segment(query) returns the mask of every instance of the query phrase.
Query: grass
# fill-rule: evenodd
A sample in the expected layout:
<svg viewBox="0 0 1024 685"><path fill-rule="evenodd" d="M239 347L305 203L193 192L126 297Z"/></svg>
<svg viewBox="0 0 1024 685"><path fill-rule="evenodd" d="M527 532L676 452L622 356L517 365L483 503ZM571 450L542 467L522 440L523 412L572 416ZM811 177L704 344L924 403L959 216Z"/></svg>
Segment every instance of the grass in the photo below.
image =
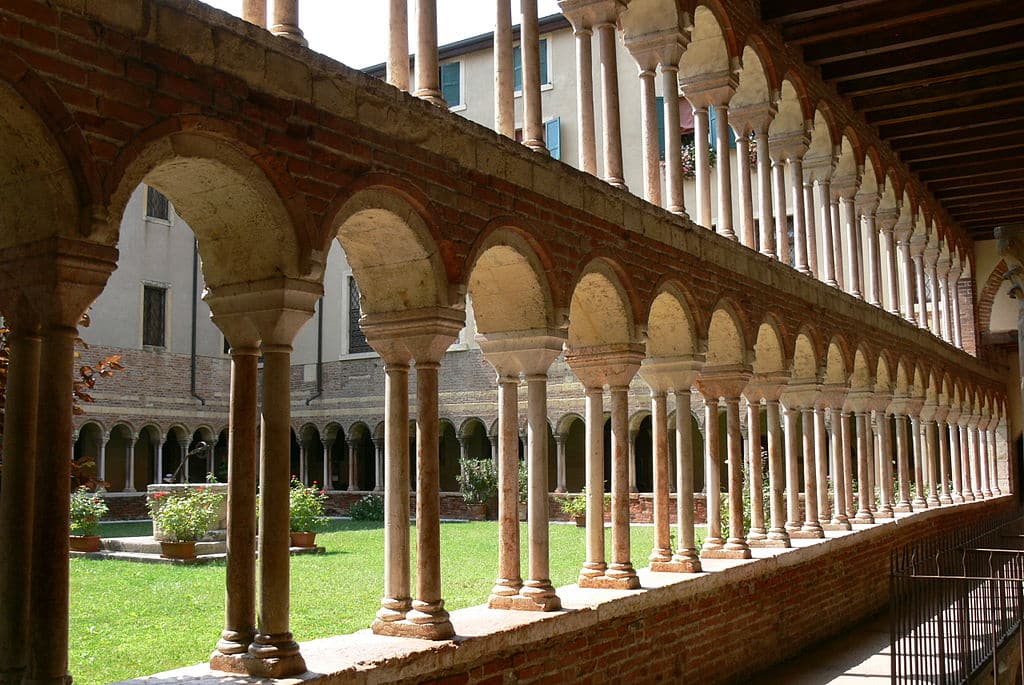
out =
<svg viewBox="0 0 1024 685"><path fill-rule="evenodd" d="M107 560L72 559L71 563L71 671L77 685L95 685L170 669L208 659L223 626L225 571L224 563L194 567L156 565ZM317 538L328 554L291 558L291 629L300 641L368 628L378 606L383 587L383 523L332 520L327 531ZM445 522L441 528L443 595L450 610L485 603L497 571L497 522ZM571 525L550 526L551 576L555 586L573 583L585 556L585 530ZM633 525L631 535L632 560L637 567L645 566L653 543L653 527ZM106 537L150 534L150 523L102 524L100 534ZM526 527L522 523L523 574L527 576ZM415 558L415 532L413 528L412 545Z"/></svg>

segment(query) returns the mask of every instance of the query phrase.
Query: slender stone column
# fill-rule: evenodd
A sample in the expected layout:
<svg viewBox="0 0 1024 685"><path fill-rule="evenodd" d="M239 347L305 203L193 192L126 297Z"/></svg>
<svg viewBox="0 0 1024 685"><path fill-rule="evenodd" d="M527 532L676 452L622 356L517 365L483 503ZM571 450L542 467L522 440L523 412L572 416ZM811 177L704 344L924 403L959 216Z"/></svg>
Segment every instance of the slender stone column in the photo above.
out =
<svg viewBox="0 0 1024 685"><path fill-rule="evenodd" d="M289 627L290 588L289 529L290 409L291 335L262 340L263 368L263 394L260 467L260 494L258 555L257 632L244 658L250 674L275 677L305 672L305 663Z"/></svg>
<svg viewBox="0 0 1024 685"><path fill-rule="evenodd" d="M40 323L26 300L9 304L5 296L2 301L8 335L9 360L4 419L4 456L3 475L6 486L0 489L0 548L5 551L0 557L0 642L4 647L0 652L0 683L21 684L29 650L28 637L30 623L29 598L32 585L33 532L36 506L35 475L39 403L39 389L41 342ZM64 455L73 449L73 442L68 441Z"/></svg>
<svg viewBox="0 0 1024 685"><path fill-rule="evenodd" d="M374 490L381 493L385 487L385 474L386 470L385 461L385 455L388 443L386 434L383 440L379 439L374 439L375 457L375 485Z"/></svg>
<svg viewBox="0 0 1024 685"><path fill-rule="evenodd" d="M372 627L375 633L390 635L411 608L409 516L409 410L408 383L409 365L404 355L396 354L384 359L385 393L384 486L385 490L384 553L384 596Z"/></svg>
<svg viewBox="0 0 1024 685"><path fill-rule="evenodd" d="M648 558L650 562L670 562L672 557L669 514L667 406L667 394L662 390L651 390L653 466L653 509L654 539L652 552Z"/></svg>
<svg viewBox="0 0 1024 685"><path fill-rule="evenodd" d="M496 11L494 41L494 89L495 131L509 138L515 137L514 66L514 54L511 11L511 0L495 0ZM593 141L593 115L592 82L588 82L590 90L590 121L591 145ZM589 45L590 33L588 29L587 34L587 78L591 80L589 56ZM579 107L581 136L585 116L583 107ZM404 4L407 0L389 0L393 2ZM578 68L583 68L580 64L578 55ZM578 80L579 87L582 88L582 83ZM581 145L581 161L583 157Z"/></svg>
<svg viewBox="0 0 1024 685"><path fill-rule="evenodd" d="M761 442L760 402L748 399L747 412L748 457L749 487L751 506L751 525L747 537L747 542L757 544L767 540L763 503L763 476Z"/></svg>
<svg viewBox="0 0 1024 685"><path fill-rule="evenodd" d="M738 128L736 138L736 143L738 190L738 198L740 210L740 224L739 239L742 244L752 250L758 250L754 225L751 168L749 162L750 139L746 128Z"/></svg>
<svg viewBox="0 0 1024 685"><path fill-rule="evenodd" d="M893 518L892 496L893 480L892 468L893 456L893 441L889 423L889 418L884 408L875 410L875 428L877 439L879 461L880 465L879 490L879 506L874 518ZM880 400L879 404L882 408L887 405L888 401Z"/></svg>
<svg viewBox="0 0 1024 685"><path fill-rule="evenodd" d="M970 417L967 409L965 405L960 417L958 428L959 436L962 485L962 495L965 501L970 502L975 501L974 488L972 484L973 476L973 469L971 463L969 434L968 423Z"/></svg>
<svg viewBox="0 0 1024 685"><path fill-rule="evenodd" d="M947 417L947 437L949 448L949 453L951 476L951 498L954 504L964 503L962 477L958 420L960 415L959 408L954 407L949 410Z"/></svg>
<svg viewBox="0 0 1024 685"><path fill-rule="evenodd" d="M769 147L768 122L755 128L755 144L757 152L758 202L758 242L762 253L771 258L778 258L777 249L772 198L773 198L771 168L771 161L769 155Z"/></svg>
<svg viewBox="0 0 1024 685"><path fill-rule="evenodd" d="M803 449L804 499L804 521L800 530L791 534L795 537L807 537L814 538L825 537L819 520L818 507L815 450L815 413L813 407L802 407Z"/></svg>
<svg viewBox="0 0 1024 685"><path fill-rule="evenodd" d="M962 343L960 317L960 306L958 294L957 283L962 270L958 260L954 260L951 264L946 283L950 323L950 342L958 348L962 349Z"/></svg>
<svg viewBox="0 0 1024 685"><path fill-rule="evenodd" d="M267 18L267 0L243 0L242 9L242 18L246 21L253 23L263 28L266 28ZM407 0L400 0L404 4Z"/></svg>
<svg viewBox="0 0 1024 685"><path fill-rule="evenodd" d="M616 27L613 18L606 18L596 25L598 36L601 61L602 97L603 150L605 170L605 180L611 185L625 189L626 185L624 180L619 97L616 49Z"/></svg>
<svg viewBox="0 0 1024 685"><path fill-rule="evenodd" d="M100 481L106 481L106 446L110 439L110 432L103 432L97 441L97 476Z"/></svg>
<svg viewBox="0 0 1024 685"><path fill-rule="evenodd" d="M523 115L523 144L535 151L547 154L548 150L544 141L544 130L542 118L539 30L537 0L521 0L521 42L520 46L522 81Z"/></svg>
<svg viewBox="0 0 1024 685"><path fill-rule="evenodd" d="M336 438L325 437L322 441L323 485L324 490L333 490L333 476L331 468L331 459L332 451ZM376 479L374 486L379 485L379 479Z"/></svg>
<svg viewBox="0 0 1024 685"><path fill-rule="evenodd" d="M299 25L299 0L275 0L273 6L273 20L270 30L273 34L292 41L304 46L308 44Z"/></svg>
<svg viewBox="0 0 1024 685"><path fill-rule="evenodd" d="M790 173L790 179L791 201L793 209L794 235L794 268L801 273L813 275L809 265L809 248L808 227L806 221L803 187L802 153L790 155L788 159L788 166Z"/></svg>
<svg viewBox="0 0 1024 685"><path fill-rule="evenodd" d="M211 667L220 670L238 671L239 657L247 652L256 632L255 612L256 600L256 466L258 459L258 428L259 348L255 333L244 320L217 318L215 309L215 322L229 336L231 361L228 444L227 560L225 606L225 624L215 650L210 659Z"/></svg>
<svg viewBox="0 0 1024 685"><path fill-rule="evenodd" d="M911 241L911 254L913 262L914 280L916 286L917 310L917 317L916 321L918 326L923 329L927 329L929 316L927 300L925 292L925 285L923 255L924 247L923 243L915 239Z"/></svg>
<svg viewBox="0 0 1024 685"><path fill-rule="evenodd" d="M816 215L814 201L814 188L813 181L805 177L803 183L803 201L805 230L807 238L808 266L811 274L816 278L824 280L823 276L824 268L819 269L819 264L817 242L818 235L816 221ZM831 246L831 239L829 235L828 242Z"/></svg>
<svg viewBox="0 0 1024 685"><path fill-rule="evenodd" d="M881 308L881 284L879 250L879 239L876 224L876 217L875 213L879 203L879 197L876 193L865 197L859 197L859 209L863 220L864 248L866 261L865 266L865 298L868 303Z"/></svg>
<svg viewBox="0 0 1024 685"><path fill-rule="evenodd" d="M436 0L417 0L417 46L415 66L416 89L414 95L439 107L448 108L440 89L439 72ZM526 59L524 55L524 82L525 84Z"/></svg>
<svg viewBox="0 0 1024 685"><path fill-rule="evenodd" d="M843 225L845 231L849 266L849 279L847 291L855 297L863 299L861 284L861 266L860 262L861 252L859 242L859 231L855 208L855 204L853 194L840 196L840 208Z"/></svg>
<svg viewBox="0 0 1024 685"><path fill-rule="evenodd" d="M604 514L604 492L605 486L604 463L604 440L603 389L599 387L587 386L585 392L586 456L585 468L587 497L586 524L586 559L579 575L578 584L582 587L600 587L607 567L605 560Z"/></svg>
<svg viewBox="0 0 1024 685"><path fill-rule="evenodd" d="M946 256L940 256L936 264L936 280L934 281L933 292L937 292L937 303L939 314L939 325L942 339L948 343L952 342L949 294L947 288L947 279L950 268L950 259Z"/></svg>
<svg viewBox="0 0 1024 685"><path fill-rule="evenodd" d="M850 530L851 526L846 509L845 494L845 474L843 468L841 410L830 408L831 466L833 477L833 507L832 516L829 526L829 530Z"/></svg>
<svg viewBox="0 0 1024 685"><path fill-rule="evenodd" d="M899 480L898 489L898 500L894 508L894 512L907 512L912 511L909 495L910 485L909 454L907 416L898 412L895 416L896 424L896 441L898 476Z"/></svg>
<svg viewBox="0 0 1024 685"><path fill-rule="evenodd" d="M710 229L712 225L711 212L711 184L709 151L707 143L709 132L709 114L706 106L693 106L695 165L695 177L696 199L697 203L695 220L697 224Z"/></svg>
<svg viewBox="0 0 1024 685"><path fill-rule="evenodd" d="M743 456L739 411L739 396L725 396L728 464L729 508L730 512L729 533L723 551L729 553L730 558L750 558L751 554L744 535L742 466Z"/></svg>
<svg viewBox="0 0 1024 685"><path fill-rule="evenodd" d="M720 455L718 413L718 397L705 397L705 483L707 534L701 552L701 557L709 557L714 554L722 552L725 542L722 536L721 522L720 481Z"/></svg>
<svg viewBox="0 0 1024 685"><path fill-rule="evenodd" d="M643 153L644 199L656 205L661 205L661 184L659 150L658 123L655 78L655 71L653 67L641 69L639 73L642 127L641 125L641 143Z"/></svg>
<svg viewBox="0 0 1024 685"><path fill-rule="evenodd" d="M998 452L996 436L996 432L998 425L998 416L993 415L990 419L987 429L984 435L987 442L987 449L988 461L990 472L990 485L993 496L1000 496L1003 494L999 485Z"/></svg>
<svg viewBox="0 0 1024 685"><path fill-rule="evenodd" d="M731 170L729 140L728 108L727 101L720 101L715 104L716 119L715 136L718 153L716 163L717 199L718 207L716 225L716 232L735 241L736 235L733 227L731 177Z"/></svg>
<svg viewBox="0 0 1024 685"><path fill-rule="evenodd" d="M899 282L896 259L896 251L894 239L894 227L899 216L899 210L895 208L878 210L877 215L877 224L884 248L883 263L881 267L887 275L884 305L890 313L898 316L900 312L899 297Z"/></svg>
<svg viewBox="0 0 1024 685"><path fill-rule="evenodd" d="M183 473L184 482L187 483L191 482L190 477L190 460L188 456L188 441L186 435L179 444L180 455L179 456L179 464L184 464Z"/></svg>
<svg viewBox="0 0 1024 685"><path fill-rule="evenodd" d="M518 511L518 477L519 455L518 414L518 374L512 375L499 375L497 382L498 390L498 471L499 480L498 501L499 536L498 545L498 576L492 589L489 604L492 608L508 608L511 604L508 598L519 595L522 587L520 552L520 531Z"/></svg>
<svg viewBox="0 0 1024 685"><path fill-rule="evenodd" d="M358 444L350 438L348 441L349 456L348 491L359 491L358 478Z"/></svg>
<svg viewBox="0 0 1024 685"><path fill-rule="evenodd" d="M937 337L941 337L940 310L940 302L937 270L938 248L927 248L924 254L924 266L930 288L930 313L929 328L932 334Z"/></svg>
<svg viewBox="0 0 1024 685"><path fill-rule="evenodd" d="M673 61L661 61L661 68L666 155L665 159L667 210L673 213L687 217L683 188L684 179L682 169L678 75L678 57Z"/></svg>
<svg viewBox="0 0 1024 685"><path fill-rule="evenodd" d="M949 487L950 479L949 469L950 459L949 447L947 439L948 433L948 425L945 421L944 413L939 415L939 419L936 426L938 455L939 457L940 489L939 500L940 505L947 505L953 503ZM945 412L944 408L939 411Z"/></svg>
<svg viewBox="0 0 1024 685"><path fill-rule="evenodd" d="M858 485L857 491L858 508L853 522L867 524L874 523L874 518L870 509L870 501L873 497L869 490L870 477L868 473L871 468L868 455L868 424L867 413L862 408L855 412L857 437Z"/></svg>
<svg viewBox="0 0 1024 685"><path fill-rule="evenodd" d="M155 480L160 483L165 482L164 478L163 459L163 448L166 440L165 436L161 435L156 443L154 448L155 458L155 467L156 471L155 476ZM78 440L76 435L74 441Z"/></svg>
<svg viewBox="0 0 1024 685"><path fill-rule="evenodd" d="M676 403L676 472L678 481L677 492L677 530L679 543L671 562L676 572L701 572L701 566L694 537L693 466L694 457L692 447L691 392L688 384L685 388L680 385L674 392ZM660 570L652 562L651 570Z"/></svg>
<svg viewBox="0 0 1024 685"><path fill-rule="evenodd" d="M835 189L830 187L830 200L829 209L833 234L833 245L835 252L836 275L837 287L846 292L846 284L844 255L846 251L843 246L844 234L843 226L840 213L839 201L839 197Z"/></svg>
<svg viewBox="0 0 1024 685"><path fill-rule="evenodd" d="M968 427L969 433L969 451L971 464L973 471L972 483L975 500L980 500L985 498L983 483L983 470L981 461L982 457L980 450L980 444L978 432L978 426L979 414L973 414Z"/></svg>
<svg viewBox="0 0 1024 685"><path fill-rule="evenodd" d="M783 452L780 415L780 406L777 397L768 397L766 401L766 417L768 441L769 476L770 498L770 524L766 546L790 547L790 538L785 523L784 498L783 493L785 478L783 472Z"/></svg>
<svg viewBox="0 0 1024 685"><path fill-rule="evenodd" d="M561 10L572 26L575 40L576 62L577 105L578 119L577 136L579 152L579 170L597 176L595 118L592 41L593 27L593 15L584 7L577 7L563 0L559 3Z"/></svg>
<svg viewBox="0 0 1024 685"><path fill-rule="evenodd" d="M837 271L843 267L841 261L837 261L837 254L836 232L832 224L832 217L830 199L830 178L819 178L816 183L817 199L821 226L823 270L820 276L826 284L834 287L838 286Z"/></svg>
<svg viewBox="0 0 1024 685"><path fill-rule="evenodd" d="M563 493L567 492L566 479L565 449L565 442L568 436L561 433L555 433L553 437L556 445L556 493Z"/></svg>
<svg viewBox="0 0 1024 685"><path fill-rule="evenodd" d="M636 485L636 440L638 431L630 430L628 436L628 485L630 494L638 492Z"/></svg>
<svg viewBox="0 0 1024 685"><path fill-rule="evenodd" d="M790 264L791 257L786 206L785 165L784 159L772 157L772 182L774 193L774 218L776 233L776 244L778 259L785 264Z"/></svg>
<svg viewBox="0 0 1024 685"><path fill-rule="evenodd" d="M799 437L797 427L797 421L800 410L783 405L782 411L785 441L785 481L787 510L785 528L791 537L797 537L800 530L800 511L798 471L799 465Z"/></svg>
<svg viewBox="0 0 1024 685"><path fill-rule="evenodd" d="M612 456L612 554L606 576L617 583L634 587L639 587L639 581L630 559L629 498L628 475L628 438L629 434L628 395L628 385L610 385Z"/></svg>
<svg viewBox="0 0 1024 685"><path fill-rule="evenodd" d="M877 510L875 494L877 474L877 466L875 458L876 446L872 426L872 416L870 411L867 411L866 418L866 429L865 442L867 453L867 468L866 473L867 477L866 492L868 504L868 509L874 514Z"/></svg>
<svg viewBox="0 0 1024 685"><path fill-rule="evenodd" d="M137 492L134 486L135 474L135 469L134 450L136 438L135 434L129 434L125 447L125 483L124 492ZM212 458L212 450L211 452L211 460Z"/></svg>
<svg viewBox="0 0 1024 685"><path fill-rule="evenodd" d="M853 454L855 450L853 424L853 414L849 411L843 411L840 416L843 478L843 496L845 503L845 511L849 519L854 519L856 508L852 484L854 472Z"/></svg>
<svg viewBox="0 0 1024 685"><path fill-rule="evenodd" d="M938 494L938 463L937 425L935 421L922 422L923 439L928 466L928 483L929 493L926 501L929 507L936 507L940 505L940 500Z"/></svg>
<svg viewBox="0 0 1024 685"><path fill-rule="evenodd" d="M911 258L910 238L912 227L902 222L896 226L895 234L900 265L899 278L902 289L900 298L903 318L913 325L917 325L917 320L914 305L914 289L913 266Z"/></svg>
<svg viewBox="0 0 1024 685"><path fill-rule="evenodd" d="M915 495L911 503L914 509L926 508L927 504L924 494L926 485L924 475L926 457L921 440L920 417L913 414L909 416L911 429L910 439L913 446Z"/></svg>
<svg viewBox="0 0 1024 685"><path fill-rule="evenodd" d="M386 82L404 91L410 91L410 66L408 36L408 11L407 6L408 0L388 0L388 55L386 65ZM260 0L264 5L266 0Z"/></svg>
<svg viewBox="0 0 1024 685"><path fill-rule="evenodd" d="M306 442L300 438L298 441L299 453L299 474L298 472L299 481L304 485L308 485L308 460Z"/></svg>
<svg viewBox="0 0 1024 685"><path fill-rule="evenodd" d="M825 410L817 407L814 410L815 456L817 509L819 523L827 523L832 516L828 493L828 434L825 422Z"/></svg>

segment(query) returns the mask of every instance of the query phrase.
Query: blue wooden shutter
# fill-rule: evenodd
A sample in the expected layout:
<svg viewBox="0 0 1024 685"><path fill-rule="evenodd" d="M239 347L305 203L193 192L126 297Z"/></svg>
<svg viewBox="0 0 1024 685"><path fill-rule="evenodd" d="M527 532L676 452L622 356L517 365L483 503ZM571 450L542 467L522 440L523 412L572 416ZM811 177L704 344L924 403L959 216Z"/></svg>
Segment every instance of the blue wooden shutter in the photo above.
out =
<svg viewBox="0 0 1024 685"><path fill-rule="evenodd" d="M546 144L552 158L560 161L560 118L557 117L545 123L545 132Z"/></svg>
<svg viewBox="0 0 1024 685"><path fill-rule="evenodd" d="M440 82L442 94L449 107L461 106L461 62L452 62L441 65L440 70Z"/></svg>
<svg viewBox="0 0 1024 685"><path fill-rule="evenodd" d="M514 83L514 91L522 91L522 71L521 50L520 46L515 46L513 50L513 61Z"/></svg>
<svg viewBox="0 0 1024 685"><path fill-rule="evenodd" d="M663 161L665 160L666 145L665 130L664 105L664 98L661 96L656 96L656 103L657 124L659 153L659 159Z"/></svg>
<svg viewBox="0 0 1024 685"><path fill-rule="evenodd" d="M548 51L547 47L548 43L546 38L539 41L540 84L545 85L551 83L548 67Z"/></svg>

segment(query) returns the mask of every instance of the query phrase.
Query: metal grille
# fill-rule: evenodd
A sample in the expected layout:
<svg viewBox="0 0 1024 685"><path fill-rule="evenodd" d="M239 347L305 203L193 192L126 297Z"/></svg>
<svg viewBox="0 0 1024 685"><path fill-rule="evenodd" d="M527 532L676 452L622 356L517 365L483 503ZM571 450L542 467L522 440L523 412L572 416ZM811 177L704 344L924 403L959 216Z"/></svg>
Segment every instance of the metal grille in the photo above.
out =
<svg viewBox="0 0 1024 685"><path fill-rule="evenodd" d="M152 218L169 221L170 217L170 208L168 198L154 188L147 186L147 192L146 215L148 218Z"/></svg>
<svg viewBox="0 0 1024 685"><path fill-rule="evenodd" d="M160 287L144 285L143 302L143 346L165 347L166 311L166 289Z"/></svg>
<svg viewBox="0 0 1024 685"><path fill-rule="evenodd" d="M943 539L932 540L894 553L892 559L890 619L892 683L932 683L943 685L965 683L985 672L991 673L995 682L1001 682L996 655L1011 640L1021 641L1020 625L1024 606L1024 530L1019 518L986 531L977 527L959 531Z"/></svg>
<svg viewBox="0 0 1024 685"><path fill-rule="evenodd" d="M348 338L349 341L348 352L352 353L367 352L372 351L359 325L360 311L360 293L354 277L348 277L349 295Z"/></svg>

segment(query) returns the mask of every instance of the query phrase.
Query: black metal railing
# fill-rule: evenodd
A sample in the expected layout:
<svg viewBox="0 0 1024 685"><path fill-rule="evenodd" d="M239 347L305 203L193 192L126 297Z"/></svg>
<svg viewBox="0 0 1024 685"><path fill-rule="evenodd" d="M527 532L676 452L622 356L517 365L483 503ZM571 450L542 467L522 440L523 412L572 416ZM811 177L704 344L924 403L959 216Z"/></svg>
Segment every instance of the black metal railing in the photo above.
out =
<svg viewBox="0 0 1024 685"><path fill-rule="evenodd" d="M994 682L1001 682L995 657L1011 639L1021 641L1020 621L1024 615L1024 520L1016 518L995 525L991 522L959 530L952 534L924 541L893 553L891 561L890 614L891 678L893 683L931 683L942 685L964 684L991 668Z"/></svg>

